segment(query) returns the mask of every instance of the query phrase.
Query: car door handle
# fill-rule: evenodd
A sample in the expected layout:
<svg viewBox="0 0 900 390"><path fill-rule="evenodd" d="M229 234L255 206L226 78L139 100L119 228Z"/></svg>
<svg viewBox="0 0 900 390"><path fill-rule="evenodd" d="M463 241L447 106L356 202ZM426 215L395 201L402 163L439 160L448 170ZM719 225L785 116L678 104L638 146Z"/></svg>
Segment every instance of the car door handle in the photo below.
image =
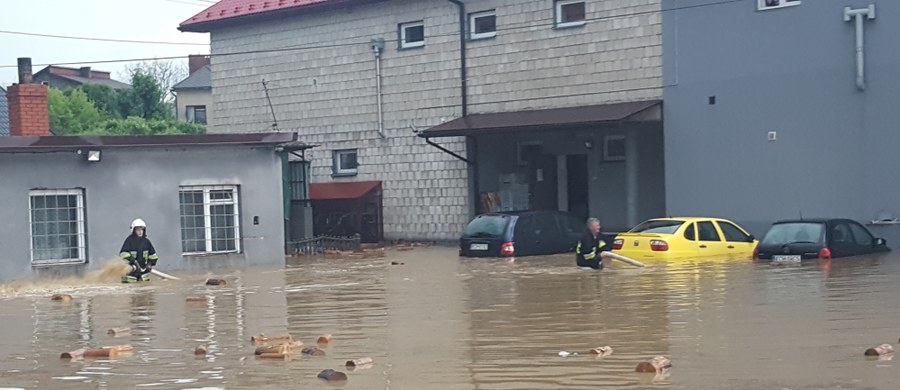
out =
<svg viewBox="0 0 900 390"><path fill-rule="evenodd" d="M700 245L700 248L707 248L707 246L705 245Z"/></svg>
<svg viewBox="0 0 900 390"><path fill-rule="evenodd" d="M730 245L726 248L730 249L734 249L734 246L732 245Z"/></svg>

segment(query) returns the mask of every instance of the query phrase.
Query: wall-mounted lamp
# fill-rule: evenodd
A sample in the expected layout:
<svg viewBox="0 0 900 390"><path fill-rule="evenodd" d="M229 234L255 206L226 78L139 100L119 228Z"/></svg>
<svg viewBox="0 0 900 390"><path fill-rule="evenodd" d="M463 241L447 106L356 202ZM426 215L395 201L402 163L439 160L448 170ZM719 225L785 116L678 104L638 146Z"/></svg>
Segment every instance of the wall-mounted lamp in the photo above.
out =
<svg viewBox="0 0 900 390"><path fill-rule="evenodd" d="M87 153L87 161L92 162L97 162L101 160L101 152L98 150L89 150Z"/></svg>
<svg viewBox="0 0 900 390"><path fill-rule="evenodd" d="M592 141L590 140L585 140L584 143L585 148L587 149L591 149L593 146Z"/></svg>

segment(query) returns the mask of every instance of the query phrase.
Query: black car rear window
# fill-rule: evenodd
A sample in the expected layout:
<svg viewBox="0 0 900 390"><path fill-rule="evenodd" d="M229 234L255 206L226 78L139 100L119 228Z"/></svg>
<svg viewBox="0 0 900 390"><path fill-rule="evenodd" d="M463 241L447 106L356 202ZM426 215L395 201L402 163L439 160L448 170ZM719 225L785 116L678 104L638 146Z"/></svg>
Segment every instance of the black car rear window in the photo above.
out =
<svg viewBox="0 0 900 390"><path fill-rule="evenodd" d="M669 234L674 234L684 223L683 221L665 220L652 220L648 221L645 221L629 231L635 233L646 233Z"/></svg>
<svg viewBox="0 0 900 390"><path fill-rule="evenodd" d="M502 236L505 232L511 217L506 215L483 215L477 217L469 223L463 232L463 236Z"/></svg>
<svg viewBox="0 0 900 390"><path fill-rule="evenodd" d="M791 222L787 223L781 223L773 225L767 233L761 242L762 245L782 245L792 243L821 243L824 238L824 224L815 222Z"/></svg>

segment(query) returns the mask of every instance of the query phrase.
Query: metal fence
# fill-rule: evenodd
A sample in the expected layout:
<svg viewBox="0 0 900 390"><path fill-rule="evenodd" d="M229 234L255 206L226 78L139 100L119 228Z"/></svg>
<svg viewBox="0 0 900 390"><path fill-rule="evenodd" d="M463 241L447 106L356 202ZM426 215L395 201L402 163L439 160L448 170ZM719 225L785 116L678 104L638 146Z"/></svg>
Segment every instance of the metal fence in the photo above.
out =
<svg viewBox="0 0 900 390"><path fill-rule="evenodd" d="M357 235L349 237L327 236L320 236L300 241L287 243L291 255L301 255L309 256L323 254L327 251L357 251L361 249L360 236Z"/></svg>

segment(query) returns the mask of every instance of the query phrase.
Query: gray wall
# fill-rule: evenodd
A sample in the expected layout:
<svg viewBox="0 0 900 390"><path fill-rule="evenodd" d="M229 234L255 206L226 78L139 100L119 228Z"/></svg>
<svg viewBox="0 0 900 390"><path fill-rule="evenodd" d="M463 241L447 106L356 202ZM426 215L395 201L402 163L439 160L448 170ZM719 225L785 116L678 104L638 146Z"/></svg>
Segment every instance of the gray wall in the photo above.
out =
<svg viewBox="0 0 900 390"><path fill-rule="evenodd" d="M101 161L89 163L73 152L34 154L0 154L0 197L7 206L0 209L0 279L32 275L36 272L68 273L99 269L108 259L116 259L123 241L129 233L129 225L134 218L141 217L148 223L148 234L160 256L158 268L164 271L193 268L264 264L282 264L284 243L280 160L271 148L229 147L206 147L174 148L166 149L102 149ZM55 266L37 272L30 264L29 190L36 188L70 188L83 187L85 191L85 207L88 266ZM219 184L239 185L243 254L190 259L182 259L178 189L182 185L215 185ZM260 224L253 226L253 216L259 216Z"/></svg>
<svg viewBox="0 0 900 390"><path fill-rule="evenodd" d="M900 162L897 100L900 95L900 51L896 50L896 40L900 33L900 1L805 1L799 6L757 12L755 0L675 10L712 1L664 1L664 98L667 204L669 214L695 214L728 217L744 223L757 234L763 234L771 221L782 218L843 216L867 222L883 214L900 217L900 208L895 195L900 187L900 173L895 168ZM842 19L844 5L860 8L877 3L877 20L865 22L867 90L859 92L855 85L854 27ZM897 244L897 228L875 229ZM777 142L766 141L768 131L777 131ZM717 105L708 105L708 96L717 96Z"/></svg>

